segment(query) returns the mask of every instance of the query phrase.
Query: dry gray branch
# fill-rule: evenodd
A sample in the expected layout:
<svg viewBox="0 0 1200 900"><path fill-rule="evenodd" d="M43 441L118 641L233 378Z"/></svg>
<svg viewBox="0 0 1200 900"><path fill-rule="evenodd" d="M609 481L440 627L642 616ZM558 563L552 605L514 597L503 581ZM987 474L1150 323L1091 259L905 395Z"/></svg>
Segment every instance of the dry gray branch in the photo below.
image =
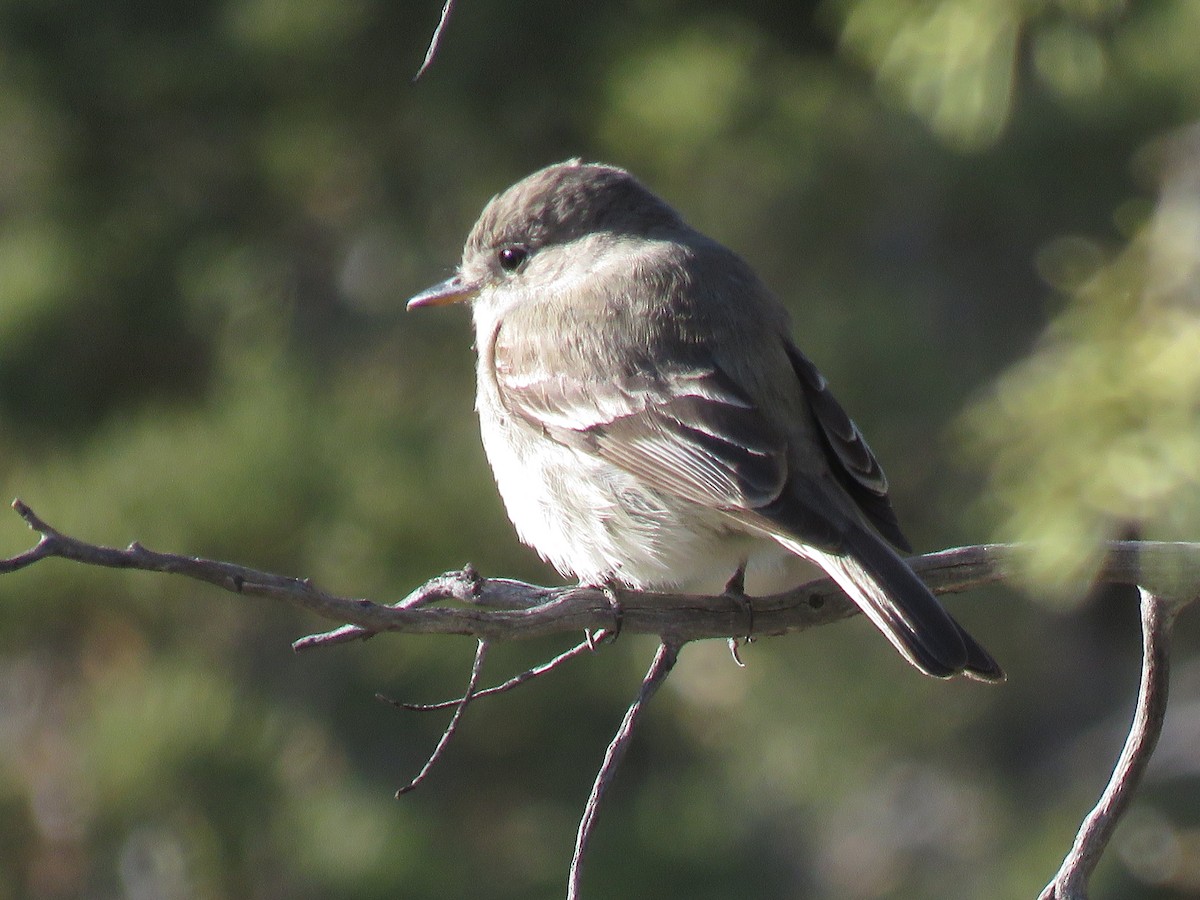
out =
<svg viewBox="0 0 1200 900"><path fill-rule="evenodd" d="M575 849L569 870L567 900L578 900L583 862L589 846L600 804L613 781L618 767L630 744L638 721L647 703L672 671L682 645L676 642L664 640L660 645L634 700L628 708L622 721L608 747L595 780L578 827Z"/></svg>
<svg viewBox="0 0 1200 900"><path fill-rule="evenodd" d="M560 633L607 629L613 625L613 609L604 590L577 586L545 587L503 578L483 578L470 567L432 578L394 605L338 596L317 588L309 579L281 576L225 562L150 550L135 542L123 550L91 544L62 534L41 519L19 499L12 506L40 538L35 547L0 563L0 574L22 569L48 558L63 558L87 565L183 575L235 593L286 602L347 626L297 642L300 648L363 638L382 632L467 635L493 641L525 639ZM621 590L621 632L651 634L683 642L745 635L751 631L747 608L725 595L711 596ZM1173 597L1184 593L1177 585L1200 570L1200 543L1112 541L1100 582L1138 586ZM859 611L828 578L819 578L780 594L752 598L753 634L758 637L802 631L853 616ZM960 593L1009 578L1019 546L991 544L950 549L910 559L910 564L936 594Z"/></svg>
<svg viewBox="0 0 1200 900"><path fill-rule="evenodd" d="M1160 736L1167 708L1170 661L1170 639L1172 626L1178 613L1192 598L1173 600L1140 588L1143 654L1138 700L1130 730L1109 782L1096 805L1082 822L1073 846L1056 875L1040 895L1039 900L1087 900L1089 880L1135 792Z"/></svg>

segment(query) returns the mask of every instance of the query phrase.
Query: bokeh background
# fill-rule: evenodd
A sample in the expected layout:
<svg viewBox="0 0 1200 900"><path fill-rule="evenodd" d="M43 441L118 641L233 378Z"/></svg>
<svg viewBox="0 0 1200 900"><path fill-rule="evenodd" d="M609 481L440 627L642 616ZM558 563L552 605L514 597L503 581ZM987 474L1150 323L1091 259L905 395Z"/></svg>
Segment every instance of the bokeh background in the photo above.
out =
<svg viewBox="0 0 1200 900"><path fill-rule="evenodd" d="M1012 537L1037 541L1020 587L951 598L952 609L1009 669L1005 687L923 680L862 620L747 647L739 670L720 641L690 646L648 715L601 817L585 881L589 896L644 898L1032 898L1049 878L1108 773L1132 709L1139 648L1135 602L1127 592L1082 590L1102 536L1200 538L1200 137L1200 5L1191 0L613 0L461 0L433 69L413 85L441 0L4 0L0 5L0 485L65 531L99 542L198 553L313 579L335 593L395 600L427 577L471 560L485 573L555 581L507 525L476 438L469 325L463 310L404 316L404 298L448 273L477 211L492 194L541 165L575 155L629 166L698 226L744 254L793 309L797 340L823 369L886 463L900 516L920 550ZM0 898L544 898L561 897L577 819L605 746L654 649L634 635L516 693L473 706L445 760L417 793L393 800L435 743L446 716L398 713L373 695L435 701L461 690L474 646L467 640L391 636L297 657L289 640L327 626L308 615L164 576L89 569L54 560L0 579ZM1181 619L1172 709L1149 783L1096 877L1100 899L1200 896L1200 662L1194 613ZM495 681L570 645L564 638L495 648L486 674ZM30 535L15 516L0 519L0 554L28 547Z"/></svg>

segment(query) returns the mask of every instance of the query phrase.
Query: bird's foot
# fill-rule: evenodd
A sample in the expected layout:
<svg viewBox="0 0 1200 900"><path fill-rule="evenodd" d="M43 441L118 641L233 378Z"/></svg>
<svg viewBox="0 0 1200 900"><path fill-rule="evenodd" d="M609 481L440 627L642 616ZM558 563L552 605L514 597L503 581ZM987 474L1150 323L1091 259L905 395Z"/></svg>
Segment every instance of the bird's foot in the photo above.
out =
<svg viewBox="0 0 1200 900"><path fill-rule="evenodd" d="M722 594L731 600L738 608L745 618L746 622L746 631L744 639L747 643L753 641L754 611L750 598L745 594L745 562L735 572L728 581ZM734 655L740 666L742 664L735 650Z"/></svg>
<svg viewBox="0 0 1200 900"><path fill-rule="evenodd" d="M614 641L620 635L623 621L623 609L618 594L616 586L610 583L589 586L602 592L613 614L614 622L613 627L595 632L591 629L585 629L585 638L590 649L595 650L601 640Z"/></svg>

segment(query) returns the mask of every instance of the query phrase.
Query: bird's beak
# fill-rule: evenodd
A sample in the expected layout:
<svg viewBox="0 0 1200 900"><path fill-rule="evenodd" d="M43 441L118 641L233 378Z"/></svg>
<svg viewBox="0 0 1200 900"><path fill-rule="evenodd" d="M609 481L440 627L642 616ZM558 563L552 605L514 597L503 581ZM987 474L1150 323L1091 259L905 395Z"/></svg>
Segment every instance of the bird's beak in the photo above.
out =
<svg viewBox="0 0 1200 900"><path fill-rule="evenodd" d="M475 298L479 294L480 285L471 282L465 281L459 273L450 278L419 293L408 300L406 309L411 310L426 307L440 306L469 301Z"/></svg>

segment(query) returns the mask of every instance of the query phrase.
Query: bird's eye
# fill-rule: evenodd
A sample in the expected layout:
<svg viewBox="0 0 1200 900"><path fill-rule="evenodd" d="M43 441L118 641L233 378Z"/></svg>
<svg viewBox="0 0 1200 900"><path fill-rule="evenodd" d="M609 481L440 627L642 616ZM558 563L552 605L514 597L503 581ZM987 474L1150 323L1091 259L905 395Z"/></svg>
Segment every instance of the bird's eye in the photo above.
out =
<svg viewBox="0 0 1200 900"><path fill-rule="evenodd" d="M526 248L518 246L507 246L500 249L498 253L498 259L501 269L507 272L514 272L524 263L530 253Z"/></svg>

